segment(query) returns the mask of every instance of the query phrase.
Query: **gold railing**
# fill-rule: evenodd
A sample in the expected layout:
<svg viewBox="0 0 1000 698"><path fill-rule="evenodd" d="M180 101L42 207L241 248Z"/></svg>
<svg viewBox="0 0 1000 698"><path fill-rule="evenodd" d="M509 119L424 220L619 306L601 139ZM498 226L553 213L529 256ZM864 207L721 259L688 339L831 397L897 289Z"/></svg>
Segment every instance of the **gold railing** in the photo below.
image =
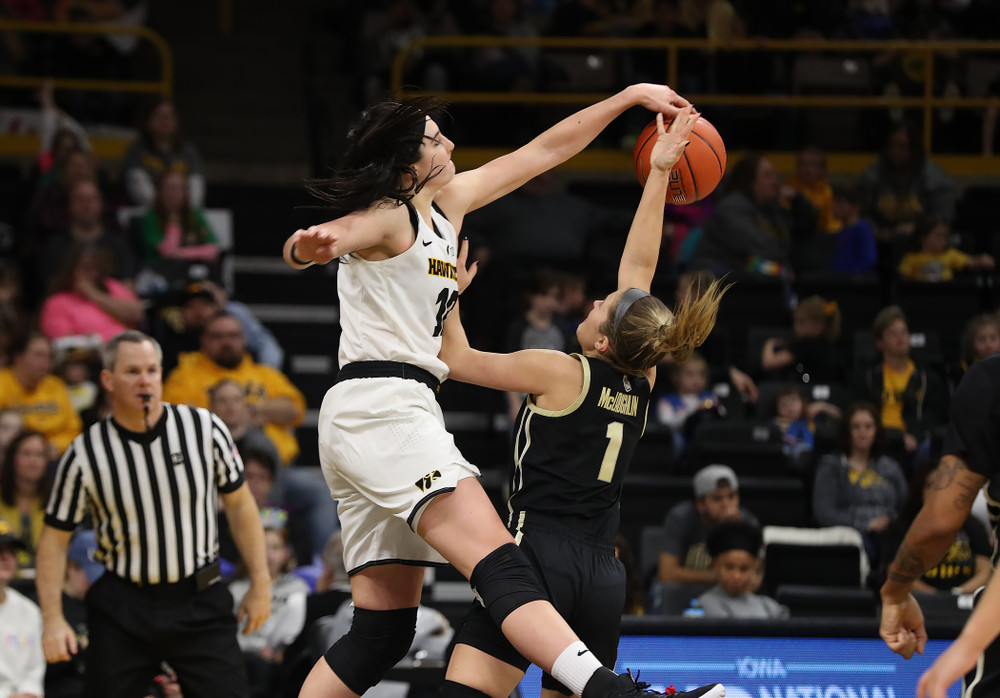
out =
<svg viewBox="0 0 1000 698"><path fill-rule="evenodd" d="M893 96L850 94L777 94L759 95L737 94L684 94L696 105L748 106L780 108L899 108L920 110L923 115L923 136L926 152L933 153L932 130L934 110L943 108L984 109L998 104L998 99L989 97L945 97L934 94L934 56L940 53L991 54L1000 59L1000 42L978 41L904 41L876 42L849 40L742 40L723 43L694 39L456 36L432 36L415 39L400 49L395 57L391 74L391 88L402 97L419 95L427 92L404 88L408 61L417 51L490 47L536 47L542 49L604 52L609 51L647 51L663 53L669 84L676 86L680 54L684 51L713 52L779 52L803 55L842 54L845 59L886 52L896 52L920 56L923 63L923 93L918 96ZM607 97L606 93L582 92L504 92L454 91L434 94L450 103L469 104L571 105L592 103Z"/></svg>
<svg viewBox="0 0 1000 698"><path fill-rule="evenodd" d="M174 74L173 58L170 46L161 35L146 27L124 25L0 20L0 32L63 34L92 34L96 35L117 34L137 36L151 43L159 54L161 66L161 79L151 81L62 78L57 75L45 76L0 75L0 87L21 88L38 88L51 76L54 90L78 90L160 94L168 98L172 94Z"/></svg>

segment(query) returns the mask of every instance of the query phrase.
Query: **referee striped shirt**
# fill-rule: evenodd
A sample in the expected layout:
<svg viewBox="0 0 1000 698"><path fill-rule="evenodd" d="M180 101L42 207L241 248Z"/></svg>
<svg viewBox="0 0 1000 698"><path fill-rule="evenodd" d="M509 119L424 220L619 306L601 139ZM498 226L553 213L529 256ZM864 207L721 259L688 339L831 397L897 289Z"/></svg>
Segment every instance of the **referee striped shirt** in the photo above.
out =
<svg viewBox="0 0 1000 698"><path fill-rule="evenodd" d="M218 494L235 491L244 481L243 465L227 428L217 416L205 409L164 403L164 413L150 431L141 434L127 430L109 417L89 427L75 439L60 461L45 517L46 524L62 530L72 531L89 511L94 522L98 546L95 556L115 575L141 585L175 582L191 576L200 568L213 562L218 556L217 511Z"/></svg>

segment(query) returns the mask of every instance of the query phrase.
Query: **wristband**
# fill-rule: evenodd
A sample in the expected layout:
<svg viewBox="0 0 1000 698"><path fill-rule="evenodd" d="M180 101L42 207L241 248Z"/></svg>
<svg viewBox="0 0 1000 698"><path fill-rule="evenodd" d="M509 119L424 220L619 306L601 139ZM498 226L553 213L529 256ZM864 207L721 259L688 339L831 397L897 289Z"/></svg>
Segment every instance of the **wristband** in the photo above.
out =
<svg viewBox="0 0 1000 698"><path fill-rule="evenodd" d="M299 259L295 254L296 250L296 244L298 243L293 242L291 247L289 251L289 256L292 262L296 264L306 266L310 265L315 263L312 261L307 261Z"/></svg>

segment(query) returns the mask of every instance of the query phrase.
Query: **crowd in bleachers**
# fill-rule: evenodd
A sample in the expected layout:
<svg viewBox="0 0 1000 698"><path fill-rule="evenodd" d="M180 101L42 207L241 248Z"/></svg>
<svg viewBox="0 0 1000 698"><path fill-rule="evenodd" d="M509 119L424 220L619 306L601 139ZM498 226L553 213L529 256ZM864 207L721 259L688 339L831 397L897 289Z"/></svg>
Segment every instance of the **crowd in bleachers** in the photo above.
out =
<svg viewBox="0 0 1000 698"><path fill-rule="evenodd" d="M635 560L628 613L681 613L695 597L706 611L774 617L788 612L757 594L780 595L781 578L760 568L761 525L817 529L840 525L855 531L865 573L855 588L874 588L894 550L948 420L947 398L971 362L1000 350L991 191L963 190L923 152L914 131L888 113L869 167L831 185L822 148L801 147L794 172L779 173L764 154L751 153L732 163L721 190L694 206L668 206L664 257L653 292L679 301L723 275L735 283L724 299L716 330L686 365L662 367L646 432L624 491L620 557ZM271 627L245 645L259 684L274 693L300 679L309 640L296 632L322 616L334 617L347 597L335 536L336 516L314 463L297 463L297 433L307 408L301 388L287 378L284 348L246 306L230 296L221 268L229 249L205 212L208 191L198 146L183 138L176 109L168 100L151 104L122 163L98 166L80 122L102 117L90 99L42 89L43 140L26 198L6 222L14 234L0 239L0 521L19 542L15 574L29 581L54 461L81 428L108 414L98 374L102 341L127 327L147 329L164 347L165 400L211 407L225 421L243 454L249 483L265 518L273 576L285 602ZM745 36L881 38L972 37L996 30L995 8L988 2L823 2L504 0L461 2L384 1L366 5L358 39L365 47L356 83L358 104L383 95L394 51L412 37L435 34L740 38ZM463 304L472 343L495 351L539 346L572 351L576 322L613 275L637 188L615 199L616 184L575 183L566 188L547 175L467 218L481 272ZM575 67L535 48L470 49L467 54L420 53L408 68L408 80L428 89L544 90L570 88ZM682 63L680 91L788 91L779 59L727 61L723 56ZM982 580L986 532L971 521L954 570L935 568L923 590L968 590ZM507 443L479 428L457 437L471 459L486 456L485 468L505 468ZM886 55L871 85L871 93L910 93L915 85L900 56ZM463 401L461 390L445 384L444 409L509 416L519 398ZM49 49L4 40L0 65L30 74ZM637 52L613 71L614 79L659 79L662 65ZM489 133L491 146L519 140L520 130L500 109L502 128L456 123L463 134ZM95 571L83 552L67 579L66 595L79 600ZM4 16L43 19L46 3L3 3ZM956 66L944 66L941 89L966 89ZM68 18L103 3L57 3ZM237 575L238 557L223 530L223 555ZM710 538L715 525L735 518L758 528L730 527Z"/></svg>

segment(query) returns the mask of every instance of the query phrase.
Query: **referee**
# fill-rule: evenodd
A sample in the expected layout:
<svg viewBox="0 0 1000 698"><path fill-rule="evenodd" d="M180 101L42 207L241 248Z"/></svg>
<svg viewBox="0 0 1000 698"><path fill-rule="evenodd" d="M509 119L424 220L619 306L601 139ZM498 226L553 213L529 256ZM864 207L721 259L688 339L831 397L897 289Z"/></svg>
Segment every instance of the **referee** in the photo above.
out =
<svg viewBox="0 0 1000 698"><path fill-rule="evenodd" d="M138 331L126 331L110 339L103 350L101 380L110 397L112 414L77 436L59 463L37 555L37 585L43 617L43 646L48 662L67 661L78 649L75 633L64 618L60 597L71 533L89 512L99 541L96 556L108 570L90 589L85 597L89 635L85 697L139 698L165 661L176 671L184 697L243 697L249 694L243 659L236 642L237 624L246 621L245 632L257 630L270 613L270 585L258 508L244 482L243 466L227 428L208 410L162 403L161 347L154 340ZM237 547L250 572L251 586L240 608L238 621L232 614L232 598L219 573L216 509L220 494Z"/></svg>

